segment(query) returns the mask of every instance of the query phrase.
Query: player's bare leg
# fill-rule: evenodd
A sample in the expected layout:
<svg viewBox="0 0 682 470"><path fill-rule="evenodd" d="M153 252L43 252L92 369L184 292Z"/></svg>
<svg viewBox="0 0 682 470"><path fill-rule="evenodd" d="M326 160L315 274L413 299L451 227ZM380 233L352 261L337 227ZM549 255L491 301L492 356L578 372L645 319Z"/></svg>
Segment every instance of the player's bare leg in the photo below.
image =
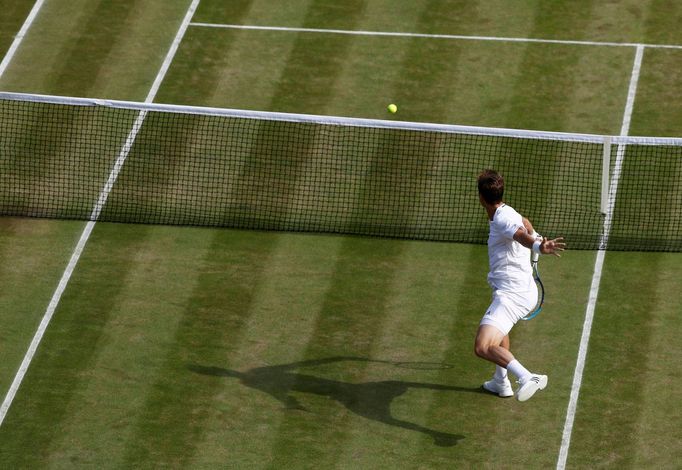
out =
<svg viewBox="0 0 682 470"><path fill-rule="evenodd" d="M480 357L496 364L506 369L508 364L515 359L509 348L509 342L508 335L504 335L499 329L491 325L484 324L479 326L475 342L475 354Z"/></svg>
<svg viewBox="0 0 682 470"><path fill-rule="evenodd" d="M517 393L517 400L522 401L529 399L536 391L544 389L547 384L547 376L531 373L515 358L509 349L510 345L509 337L493 326L489 325L480 325L475 342L475 351L476 355L491 362L495 363L498 367L492 380L484 383L483 387L487 390L497 394L502 397L508 397L513 395L510 381L506 376L500 382L499 377L504 374L501 369L505 369L517 376L521 385Z"/></svg>
<svg viewBox="0 0 682 470"><path fill-rule="evenodd" d="M508 350L510 350L510 340L509 335L505 335L500 345L500 346Z"/></svg>
<svg viewBox="0 0 682 470"><path fill-rule="evenodd" d="M475 343L475 353L479 356L496 364L496 369L492 379L483 384L484 389L499 396L504 398L513 396L514 394L511 383L508 378L506 366L513 356L509 350L510 343L508 335L504 335L495 327L488 325L481 325L478 332Z"/></svg>

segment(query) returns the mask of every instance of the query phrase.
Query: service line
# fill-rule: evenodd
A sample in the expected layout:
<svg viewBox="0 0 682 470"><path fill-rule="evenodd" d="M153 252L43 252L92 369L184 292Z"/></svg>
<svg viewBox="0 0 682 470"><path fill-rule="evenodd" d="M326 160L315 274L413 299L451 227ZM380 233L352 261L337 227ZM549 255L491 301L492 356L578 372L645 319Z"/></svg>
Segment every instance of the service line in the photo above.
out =
<svg viewBox="0 0 682 470"><path fill-rule="evenodd" d="M400 32L372 31L313 28L286 27L280 26L265 26L193 22L189 25L195 27L260 31L270 31L304 33L333 34L383 37L420 38L501 42L553 44L589 46L620 47L678 49L682 49L682 45L648 44L625 42L591 41L550 39L506 37L435 34Z"/></svg>

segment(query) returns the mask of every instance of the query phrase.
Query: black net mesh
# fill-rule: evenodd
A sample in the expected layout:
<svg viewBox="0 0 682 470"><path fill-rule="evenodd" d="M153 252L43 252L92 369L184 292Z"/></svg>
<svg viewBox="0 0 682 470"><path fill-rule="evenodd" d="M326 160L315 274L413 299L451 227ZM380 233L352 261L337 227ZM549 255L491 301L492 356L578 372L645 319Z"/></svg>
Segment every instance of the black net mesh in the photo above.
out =
<svg viewBox="0 0 682 470"><path fill-rule="evenodd" d="M487 135L433 129L359 125L335 119L277 120L264 112L260 118L169 111L167 107L147 106L145 112L133 107L41 102L0 98L0 215L61 218L118 222L210 226L265 230L338 233L426 240L486 243L487 219L478 201L475 178L483 168L496 168L506 177L505 201L529 218L544 236L564 236L572 249L597 249L603 240L605 217L600 211L603 144L597 139L547 138L547 134ZM623 163L619 171L614 144L612 170L620 173L609 224L608 248L624 250L682 250L682 191L678 188L682 169L682 146L629 145L620 149Z"/></svg>

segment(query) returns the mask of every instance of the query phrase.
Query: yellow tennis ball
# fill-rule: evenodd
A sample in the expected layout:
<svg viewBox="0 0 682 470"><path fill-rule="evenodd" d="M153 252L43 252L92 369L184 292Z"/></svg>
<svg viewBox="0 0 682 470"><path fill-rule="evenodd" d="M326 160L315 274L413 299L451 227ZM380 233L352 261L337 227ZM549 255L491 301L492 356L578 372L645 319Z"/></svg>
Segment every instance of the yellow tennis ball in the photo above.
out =
<svg viewBox="0 0 682 470"><path fill-rule="evenodd" d="M387 108L390 113L396 113L398 109L396 104L389 104Z"/></svg>

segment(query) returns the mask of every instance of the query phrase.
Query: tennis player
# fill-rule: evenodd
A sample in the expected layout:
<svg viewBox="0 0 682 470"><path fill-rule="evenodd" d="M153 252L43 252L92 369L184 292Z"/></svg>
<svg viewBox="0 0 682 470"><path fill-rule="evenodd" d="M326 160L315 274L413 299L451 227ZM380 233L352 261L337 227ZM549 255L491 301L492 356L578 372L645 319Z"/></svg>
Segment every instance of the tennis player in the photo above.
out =
<svg viewBox="0 0 682 470"><path fill-rule="evenodd" d="M483 388L502 397L510 397L514 395L508 372L517 377L520 385L515 397L520 401L525 401L547 386L548 376L529 372L514 356L510 350L509 332L516 323L533 309L537 301L538 293L533 277L530 261L531 250L536 253L558 255L566 248L562 238L548 240L537 235L529 221L503 202L504 179L496 170L484 170L478 177L479 200L488 215L490 227L488 242L489 266L488 282L493 289L492 302L481 320L475 341L475 355L496 364L496 370L491 380L484 383Z"/></svg>

